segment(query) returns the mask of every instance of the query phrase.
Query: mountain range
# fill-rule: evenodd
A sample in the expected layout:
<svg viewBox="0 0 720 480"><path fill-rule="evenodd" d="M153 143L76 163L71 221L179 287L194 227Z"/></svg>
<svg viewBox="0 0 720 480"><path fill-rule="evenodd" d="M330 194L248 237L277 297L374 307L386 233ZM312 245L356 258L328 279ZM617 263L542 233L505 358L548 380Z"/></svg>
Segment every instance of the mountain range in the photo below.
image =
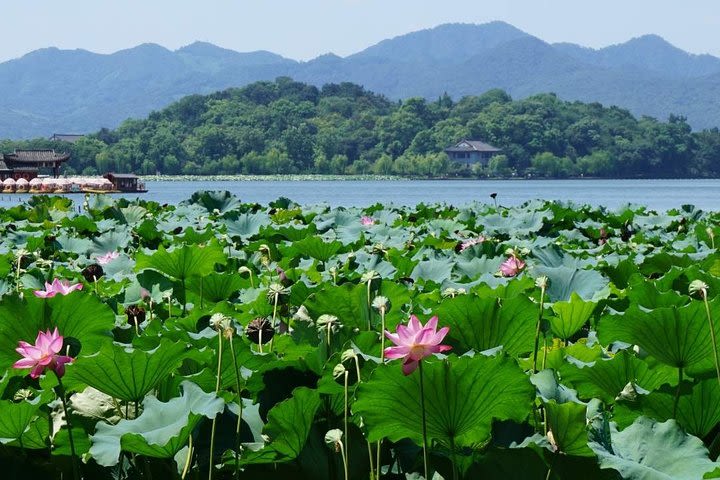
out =
<svg viewBox="0 0 720 480"><path fill-rule="evenodd" d="M720 57L690 54L651 34L599 50L568 43L550 44L501 21L484 24L448 24L388 39L345 58L329 53L303 63L266 51L242 53L199 41L174 51L155 44L145 44L111 54L98 54L83 50L40 49L0 65L0 138L48 137L53 133L85 133L118 126L124 119L142 117L184 96L242 86L252 82L284 76L319 86L326 83L350 81L395 100L415 96L433 99L447 93L456 99L466 95L478 95L492 88L504 89L514 98L523 98L538 93L554 92L564 99L621 106L635 113L664 119L673 114L685 116L695 130L720 126Z"/></svg>

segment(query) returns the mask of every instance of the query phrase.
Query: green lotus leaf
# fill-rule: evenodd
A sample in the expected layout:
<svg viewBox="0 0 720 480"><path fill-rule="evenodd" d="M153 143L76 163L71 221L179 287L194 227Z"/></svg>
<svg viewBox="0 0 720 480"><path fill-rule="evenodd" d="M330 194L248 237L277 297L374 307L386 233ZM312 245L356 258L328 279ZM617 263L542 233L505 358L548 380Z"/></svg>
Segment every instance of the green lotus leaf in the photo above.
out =
<svg viewBox="0 0 720 480"><path fill-rule="evenodd" d="M539 211L530 211L518 208L511 211L505 216L496 214L486 215L477 220L479 225L483 225L486 231L492 234L505 234L513 236L522 236L537 232L542 228L545 220L552 218L552 214L549 210Z"/></svg>
<svg viewBox="0 0 720 480"><path fill-rule="evenodd" d="M588 444L598 457L601 468L617 470L625 479L636 480L692 480L701 479L707 473L717 468L718 464L708 459L708 453L701 440L685 433L673 419L660 423L645 417L639 417L632 425L619 432L615 426L611 424L611 446L592 441Z"/></svg>
<svg viewBox="0 0 720 480"><path fill-rule="evenodd" d="M219 191L200 191L193 193L191 197L184 203L191 204L196 204L205 208L207 212L212 213L217 209L221 214L233 209L241 204L239 199L228 191Z"/></svg>
<svg viewBox="0 0 720 480"><path fill-rule="evenodd" d="M0 370L4 369L20 358L15 350L20 340L34 344L38 332L57 327L60 334L65 337L73 337L79 341L82 347L81 354L94 353L111 338L110 333L115 324L115 316L112 310L93 295L75 291L65 296L60 295L47 299L38 299L31 294L22 299L13 296L4 298L0 305Z"/></svg>
<svg viewBox="0 0 720 480"><path fill-rule="evenodd" d="M569 301L558 301L553 304L552 308L556 315L549 318L550 324L553 334L562 339L566 340L578 332L591 316L597 304L589 301L583 301L574 291Z"/></svg>
<svg viewBox="0 0 720 480"><path fill-rule="evenodd" d="M366 305L366 286L347 283L339 286L328 286L313 294L305 301L304 305L307 309L309 314L313 319L317 319L321 315L326 314L335 315L344 326L355 328L367 328L367 321L368 309Z"/></svg>
<svg viewBox="0 0 720 480"><path fill-rule="evenodd" d="M153 269L165 274L178 280L183 281L193 276L200 276L207 275L214 271L215 264L224 264L227 260L219 243L213 242L204 246L192 245L184 245L168 251L161 245L156 252L151 255L147 255L141 252L137 254L136 263L136 270Z"/></svg>
<svg viewBox="0 0 720 480"><path fill-rule="evenodd" d="M418 280L431 281L440 284L451 278L452 271L455 265L453 261L449 259L432 259L421 261L415 266L410 275L411 279Z"/></svg>
<svg viewBox="0 0 720 480"><path fill-rule="evenodd" d="M554 302L571 300L572 294L575 293L581 298L585 300L594 300L600 298L606 297L609 292L607 289L609 282L603 275L594 270L583 270L562 265L564 266L552 267L538 266L533 269L537 276L547 276L549 280L549 285L547 292L549 300Z"/></svg>
<svg viewBox="0 0 720 480"><path fill-rule="evenodd" d="M493 297L480 297L470 294L444 300L433 312L439 317L439 323L450 327L450 337L459 341L463 352L470 349L482 351L501 346L512 356L533 351L538 307L525 297L520 296L501 300Z"/></svg>
<svg viewBox="0 0 720 480"><path fill-rule="evenodd" d="M244 283L242 277L230 274L213 272L208 275L195 277L190 278L187 283L188 290L204 300L209 302L216 303L222 301L227 300L242 287Z"/></svg>
<svg viewBox="0 0 720 480"><path fill-rule="evenodd" d="M313 258L322 262L326 262L332 258L342 247L342 243L338 241L327 242L318 236L309 236L294 243L292 248L301 254L308 257Z"/></svg>
<svg viewBox="0 0 720 480"><path fill-rule="evenodd" d="M271 224L270 217L264 212L259 212L255 213L246 213L240 214L237 218L227 219L224 222L227 228L227 234L234 237L239 237L246 240L260 233L261 229Z"/></svg>
<svg viewBox="0 0 720 480"><path fill-rule="evenodd" d="M677 293L673 291L660 292L654 282L650 282L644 277L640 275L633 275L629 281L629 287L627 291L627 296L631 302L646 308L651 309L663 307L678 307L688 303L688 297Z"/></svg>
<svg viewBox="0 0 720 480"><path fill-rule="evenodd" d="M476 447L485 443L490 437L493 420L511 420L522 422L530 412L535 390L528 378L511 359L503 356L491 357L477 355L473 357L453 357L440 361L426 361L423 368L428 440L440 442L445 448ZM369 380L360 384L356 393L357 399L353 406L353 413L361 415L369 433L368 441L373 442L385 438L395 442L408 437L418 445L422 443L421 424L420 379L419 370L408 376L402 374L400 362L391 362L376 368Z"/></svg>
<svg viewBox="0 0 720 480"><path fill-rule="evenodd" d="M593 452L588 446L588 431L586 425L586 412L587 408L585 404L569 402L559 404L552 400L545 404L547 421L549 432L552 432L552 436L559 452L569 455L580 456L593 456Z"/></svg>
<svg viewBox="0 0 720 480"><path fill-rule="evenodd" d="M566 363L561 367L560 372L564 381L568 382L576 388L580 397L585 399L598 398L608 404L614 403L616 399L629 383L649 391L654 390L663 384L675 380L678 373L673 369L661 364L651 369L648 363L638 358L631 352L623 350L610 359L600 359L589 365L581 367Z"/></svg>
<svg viewBox="0 0 720 480"><path fill-rule="evenodd" d="M94 243L90 240L65 234L57 237L56 239L62 250L80 255L84 255L91 251Z"/></svg>
<svg viewBox="0 0 720 480"><path fill-rule="evenodd" d="M119 226L118 228L100 235L92 240L92 245L91 252L99 254L104 254L108 252L113 252L119 250L125 249L132 240L132 237L127 229L129 227Z"/></svg>
<svg viewBox="0 0 720 480"><path fill-rule="evenodd" d="M577 392L559 383L553 369L548 368L530 376L530 380L537 389L537 393L544 402L548 402L552 400L558 403L572 402L581 403L577 397Z"/></svg>
<svg viewBox="0 0 720 480"><path fill-rule="evenodd" d="M168 340L161 340L159 346L151 352L147 352L137 349L132 349L113 343L108 343L97 353L90 355L84 355L77 359L67 370L65 383L69 386L75 384L82 384L90 386L110 396L127 401L139 401L162 380L182 363L186 346L182 343L173 343Z"/></svg>
<svg viewBox="0 0 720 480"><path fill-rule="evenodd" d="M119 208L122 215L121 221L129 225L134 225L142 222L145 218L149 210L138 205L131 205L124 208Z"/></svg>
<svg viewBox="0 0 720 480"><path fill-rule="evenodd" d="M648 396L641 397L642 410L645 415L660 420L674 418L677 422L686 432L699 437L705 437L720 421L720 387L715 377L693 384L685 380L681 387L677 405L677 412L674 416L674 401L677 388L669 385L663 385L659 390L651 392Z"/></svg>
<svg viewBox="0 0 720 480"><path fill-rule="evenodd" d="M667 365L677 368L700 370L708 370L713 368L713 349L704 304L698 300L682 307L659 308L649 311L643 311L633 304L623 315L610 315L602 318L598 327L598 336L602 343L608 344L614 341L621 341L638 345L651 355ZM710 302L712 311L716 312L720 311L720 298ZM719 325L715 321L716 331Z"/></svg>
<svg viewBox="0 0 720 480"><path fill-rule="evenodd" d="M115 425L98 422L95 435L90 437L91 445L89 452L98 464L104 466L112 466L117 465L121 451L159 458L172 458L187 442L192 431L204 417L213 418L225 408L225 402L213 393L206 393L190 381L182 383L182 396L171 399L167 402L161 402L153 396L144 398L142 414L138 418L131 420L122 419Z"/></svg>
<svg viewBox="0 0 720 480"><path fill-rule="evenodd" d="M22 436L26 433L33 419L36 415L41 404L37 401L33 402L26 401L14 402L6 400L0 400L0 443L6 444L20 440Z"/></svg>

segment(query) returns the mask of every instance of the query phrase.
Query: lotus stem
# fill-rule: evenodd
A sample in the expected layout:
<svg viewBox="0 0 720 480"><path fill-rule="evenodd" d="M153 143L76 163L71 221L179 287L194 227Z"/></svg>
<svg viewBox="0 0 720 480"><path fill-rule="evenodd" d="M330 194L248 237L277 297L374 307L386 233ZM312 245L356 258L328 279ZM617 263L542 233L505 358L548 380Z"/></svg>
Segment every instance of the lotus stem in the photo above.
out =
<svg viewBox="0 0 720 480"><path fill-rule="evenodd" d="M678 383L674 399L673 408L673 419L677 419L677 409L679 401L681 388L683 379L683 370L681 366L678 370Z"/></svg>
<svg viewBox="0 0 720 480"><path fill-rule="evenodd" d="M186 457L185 463L181 475L181 480L184 480L188 473L191 465L193 450L192 434L190 434L188 441L188 451Z"/></svg>
<svg viewBox="0 0 720 480"><path fill-rule="evenodd" d="M77 462L77 456L74 443L74 437L73 437L71 420L67 406L66 395L65 389L60 376L55 372L56 377L58 381L58 388L63 408L67 427L71 453L71 458L73 477L76 480L80 480L79 468Z"/></svg>
<svg viewBox="0 0 720 480"><path fill-rule="evenodd" d="M349 441L348 418L348 405L349 401L348 388L348 384L349 372L345 369L344 376L344 428L346 443L346 447L343 451L343 459L346 471L346 479L347 477L347 472L349 460L348 456L349 448Z"/></svg>
<svg viewBox="0 0 720 480"><path fill-rule="evenodd" d="M419 379L421 408L422 428L422 443L423 455L424 477L429 480L428 471L427 437L426 418L425 403L424 390L422 361L420 361L418 366L419 370Z"/></svg>
<svg viewBox="0 0 720 480"><path fill-rule="evenodd" d="M381 363L384 363L385 357L385 352L384 354L385 346L385 308L384 306L380 308L381 320ZM376 478L379 480L381 476L381 453L382 439L377 442L376 453L376 463L377 471Z"/></svg>
<svg viewBox="0 0 720 480"><path fill-rule="evenodd" d="M384 363L385 357L385 352L384 354L385 346L385 327L386 329L385 320L385 316L386 310L384 306L380 309L381 317L381 330L380 334L381 338L381 363Z"/></svg>
<svg viewBox="0 0 720 480"><path fill-rule="evenodd" d="M236 388L239 399L239 413L236 428L235 459L236 461L236 466L235 474L236 478L239 478L239 452L240 446L243 406L242 393L240 379L240 373L236 356L232 336L229 342L230 343L231 355L233 359L233 364L235 372Z"/></svg>
<svg viewBox="0 0 720 480"><path fill-rule="evenodd" d="M356 355L354 355L354 362L356 370L357 378L357 384L360 384L362 380L361 376L361 372L359 364L359 357ZM372 450L370 443L368 441L367 445L369 461L370 470L371 474L371 480L373 477L372 473L374 470ZM349 442L349 437L348 435L346 442ZM345 375L348 375L347 371Z"/></svg>
<svg viewBox="0 0 720 480"><path fill-rule="evenodd" d="M544 283L541 287L541 292L538 316L535 335L534 341L533 360L533 373L537 373L537 358L539 345L539 341L541 326L544 310L544 299L546 286Z"/></svg>
<svg viewBox="0 0 720 480"><path fill-rule="evenodd" d="M348 480L349 478L348 470L348 466L345 449L341 440L338 443L343 461L344 471L344 476L345 480Z"/></svg>
<svg viewBox="0 0 720 480"><path fill-rule="evenodd" d="M718 352L715 332L714 323L710 310L708 301L707 296L707 291L703 289L702 292L703 299L710 330L710 334L713 347L714 360L718 382L720 385L720 362L718 356Z"/></svg>
<svg viewBox="0 0 720 480"><path fill-rule="evenodd" d="M278 303L279 299L279 292L275 292L274 296L273 309L273 313L271 322L271 326L276 329L275 325L277 310ZM269 351L272 352L273 348L273 344L274 336L271 338L269 347Z"/></svg>
<svg viewBox="0 0 720 480"><path fill-rule="evenodd" d="M367 281L367 301L368 323L368 331L372 331L372 319L371 294L371 285L372 279L371 279Z"/></svg>
<svg viewBox="0 0 720 480"><path fill-rule="evenodd" d="M209 457L209 467L208 480L212 480L212 477L214 465L213 457L214 453L214 447L216 426L218 414L213 418L211 430ZM215 392L218 396L220 389L221 382L222 352L222 336L221 332L218 332L218 362L217 371L216 388Z"/></svg>

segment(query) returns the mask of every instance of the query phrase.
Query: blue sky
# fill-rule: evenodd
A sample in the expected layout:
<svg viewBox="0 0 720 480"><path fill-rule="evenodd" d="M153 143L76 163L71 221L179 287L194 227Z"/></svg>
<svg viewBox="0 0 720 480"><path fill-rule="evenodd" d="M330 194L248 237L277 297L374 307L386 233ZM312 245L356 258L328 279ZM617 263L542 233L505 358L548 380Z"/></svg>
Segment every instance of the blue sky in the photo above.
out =
<svg viewBox="0 0 720 480"><path fill-rule="evenodd" d="M717 0L670 1L666 0L412 0L182 0L1 0L0 21L3 27L3 39L0 43L0 61L18 57L32 50L49 46L64 48L82 48L97 52L108 53L147 42L157 43L172 49L200 40L240 51L269 50L290 58L305 60L330 51L343 56L356 52L383 39L448 22L479 23L501 19L548 42L567 41L596 48L622 42L647 33L658 34L677 46L693 53L710 53L720 57L720 6Z"/></svg>

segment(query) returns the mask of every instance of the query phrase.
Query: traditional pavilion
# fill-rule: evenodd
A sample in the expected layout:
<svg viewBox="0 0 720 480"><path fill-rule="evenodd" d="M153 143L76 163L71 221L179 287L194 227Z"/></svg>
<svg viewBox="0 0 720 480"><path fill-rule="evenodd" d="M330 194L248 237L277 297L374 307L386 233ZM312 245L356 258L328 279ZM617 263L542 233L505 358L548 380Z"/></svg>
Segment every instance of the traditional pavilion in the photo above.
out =
<svg viewBox="0 0 720 480"><path fill-rule="evenodd" d="M33 178L37 177L40 169L51 169L54 178L58 178L60 166L70 158L70 154L61 153L57 153L53 150L48 149L44 150L16 150L10 154L5 154L0 157L0 180L4 180L7 178L12 178L16 180L23 178L29 181Z"/></svg>
<svg viewBox="0 0 720 480"><path fill-rule="evenodd" d="M500 153L502 150L484 142L477 140L470 140L464 139L450 147L444 150L451 160L462 163L471 164L480 163L487 166L489 160L495 155Z"/></svg>

